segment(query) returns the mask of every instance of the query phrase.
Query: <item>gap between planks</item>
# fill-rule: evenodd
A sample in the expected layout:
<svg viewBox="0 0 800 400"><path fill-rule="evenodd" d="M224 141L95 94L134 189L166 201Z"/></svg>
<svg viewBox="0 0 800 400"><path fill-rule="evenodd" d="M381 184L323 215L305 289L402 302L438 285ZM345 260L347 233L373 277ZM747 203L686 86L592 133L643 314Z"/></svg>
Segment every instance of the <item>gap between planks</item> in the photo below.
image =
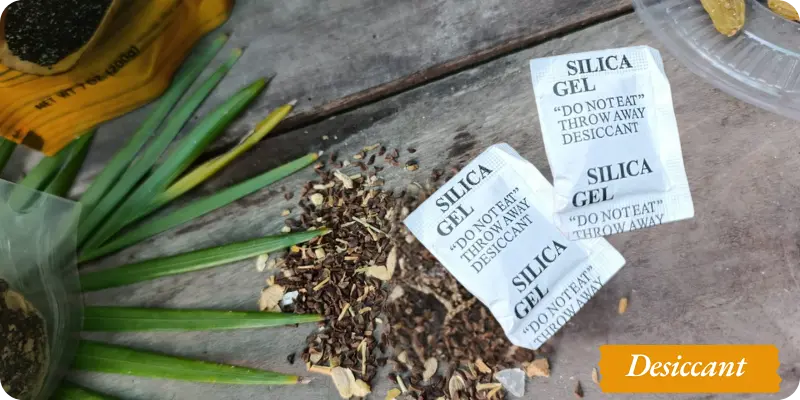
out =
<svg viewBox="0 0 800 400"><path fill-rule="evenodd" d="M589 19L546 31L511 39L502 44L483 49L428 68L399 79L351 94L308 111L292 115L282 122L270 136L273 137L307 127L332 117L420 87L492 61L530 48L551 40L563 37L585 28L621 17L633 12L633 6L629 4L605 12Z"/></svg>

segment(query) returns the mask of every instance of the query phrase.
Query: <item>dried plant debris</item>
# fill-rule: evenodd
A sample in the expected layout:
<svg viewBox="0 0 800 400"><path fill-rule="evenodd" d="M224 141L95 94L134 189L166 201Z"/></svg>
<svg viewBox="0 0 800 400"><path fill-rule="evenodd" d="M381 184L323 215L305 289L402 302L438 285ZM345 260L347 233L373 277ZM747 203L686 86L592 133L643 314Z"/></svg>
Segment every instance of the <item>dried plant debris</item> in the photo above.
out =
<svg viewBox="0 0 800 400"><path fill-rule="evenodd" d="M550 373L549 362L547 358L539 358L527 365L526 369L526 373L528 377L549 377Z"/></svg>
<svg viewBox="0 0 800 400"><path fill-rule="evenodd" d="M444 396L452 399L455 393L462 399L476 399L503 398L503 388L494 381L494 373L507 368L518 368L533 360L536 352L514 346L509 342L500 326L485 306L460 285L450 273L398 222L399 228L394 232L393 243L397 246L396 267L391 282L394 286L387 300L386 310L391 330L382 335L382 342L391 348L396 356L391 360L394 370L390 379L403 378L414 398L435 399ZM399 222L433 191L426 187L415 195L401 198L393 211ZM430 358L437 359L438 372L429 377L427 368Z"/></svg>
<svg viewBox="0 0 800 400"><path fill-rule="evenodd" d="M377 175L383 168L376 165L367 172L360 172L361 165L372 164L374 155L382 156L387 164L403 168L398 150L372 144L362 149L348 162L339 162L335 153L330 154L327 163L314 170L320 178L306 184L300 192L298 207L285 225L295 232L327 226L332 232L292 248L283 258L274 285L285 293L298 292L291 304L279 304L284 312L317 313L327 317L309 337L301 356L309 371L331 376L342 396L362 397L368 393L380 367L390 362L393 371L386 377L393 386L386 399L501 399L505 397L503 385L495 381L494 374L504 369L530 367L537 353L511 344L490 312L456 281L436 259L410 234L402 223L403 219L441 183L444 173L437 169L423 185L410 185L402 191L388 191ZM273 293L268 293L264 302L267 307L274 304Z"/></svg>
<svg viewBox="0 0 800 400"><path fill-rule="evenodd" d="M330 172L321 168L317 170L321 180L308 183L304 188L296 218L286 221L294 232L323 227L331 228L331 233L291 249L284 259L276 283L288 291L297 291L298 295L291 305L285 305L282 311L300 313L319 313L327 318L309 338L301 357L308 367L330 367L346 369L352 372L355 380L351 388L352 396L363 396L371 390L369 385L387 358L378 346L378 322L388 294L387 282L392 276L389 267L397 264L389 259L393 247L391 238L396 228L396 220L389 212L397 201L390 193L369 188L362 176L348 175L343 169ZM326 372L319 368L314 368L318 372Z"/></svg>
<svg viewBox="0 0 800 400"><path fill-rule="evenodd" d="M269 255L267 254L263 254L259 256L258 255L256 262L256 267L257 271L262 272L266 269L267 263L269 259Z"/></svg>
<svg viewBox="0 0 800 400"><path fill-rule="evenodd" d="M262 291L261 296L259 300L259 307L260 311L280 311L280 303L284 296L285 288L280 285L275 284L266 288Z"/></svg>
<svg viewBox="0 0 800 400"><path fill-rule="evenodd" d="M623 297L619 300L618 311L620 315L625 313L628 307L628 299L627 297Z"/></svg>
<svg viewBox="0 0 800 400"><path fill-rule="evenodd" d="M395 388L390 390L389 390L386 395L385 400L393 400L399 397L402 393L400 389L399 388Z"/></svg>
<svg viewBox="0 0 800 400"><path fill-rule="evenodd" d="M10 289L8 284L0 278L0 338L4 339L0 343L0 378L4 391L14 398L23 399L31 399L35 398L43 383L47 368L48 349L45 322L37 310L21 294Z"/></svg>
<svg viewBox="0 0 800 400"><path fill-rule="evenodd" d="M595 384L599 385L599 376L597 368L593 368L591 378L592 376L592 380Z"/></svg>
<svg viewBox="0 0 800 400"><path fill-rule="evenodd" d="M343 367L336 367L331 369L331 377L336 388L343 399L348 399L354 395L355 378L351 370Z"/></svg>

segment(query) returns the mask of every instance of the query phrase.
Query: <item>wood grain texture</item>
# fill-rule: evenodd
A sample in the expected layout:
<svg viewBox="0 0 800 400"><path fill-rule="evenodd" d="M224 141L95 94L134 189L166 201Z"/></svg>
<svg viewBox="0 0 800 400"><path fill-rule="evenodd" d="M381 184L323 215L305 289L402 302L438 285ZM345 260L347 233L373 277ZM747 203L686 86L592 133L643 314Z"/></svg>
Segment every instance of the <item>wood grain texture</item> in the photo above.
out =
<svg viewBox="0 0 800 400"><path fill-rule="evenodd" d="M341 111L364 104L538 42L599 20L631 11L629 0L353 0L343 1L281 0L277 1L237 0L231 18L219 31L232 33L227 48L246 47L244 55L197 114L202 116L247 83L259 77L276 75L270 87L246 112L214 147L218 149L234 142L274 108L293 99L300 100L297 109L278 130L285 131L323 119ZM102 126L94 146L104 150L92 153L93 165L100 166L123 144L139 125L148 111L146 107ZM21 174L20 161L12 164L10 177ZM223 49L218 60L226 59L228 51ZM98 173L96 168L86 173Z"/></svg>
<svg viewBox="0 0 800 400"><path fill-rule="evenodd" d="M298 99L302 102L285 126L291 127L381 98L411 86L420 84L457 70L532 44L593 22L631 10L630 2L623 0L414 0L361 0L322 2L310 0L267 2L255 0L239 0L230 21L220 29L232 31L231 44L248 47L246 53L230 75L237 78L223 82L217 92L221 95L232 94L243 82L258 76L277 74L269 93L250 109L240 128L243 132L278 102Z"/></svg>
<svg viewBox="0 0 800 400"><path fill-rule="evenodd" d="M725 395L737 399L784 398L796 389L800 372L800 337L795 334L800 312L800 207L796 204L800 186L800 147L795 122L745 104L702 82L661 48L670 81L696 213L694 219L614 236L608 239L628 259L625 267L556 335L552 377L529 382L526 398L547 399L571 398L576 379L581 381L589 399L603 397L591 382L591 372L599 357L598 346L607 343L767 343L777 345L781 353L782 392L778 395ZM489 63L290 134L268 140L195 194L209 192L311 150L339 151L343 155L356 153L361 147L379 142L400 149L402 160L405 147L414 146L421 170L387 169L383 175L389 185L403 188L411 181L424 181L432 168L446 168L466 162L493 143L507 142L549 176L527 65L530 58L581 51L644 44L660 47L634 16L627 16ZM232 205L101 262L96 268L249 238L281 229L280 211L296 203L282 199L280 186L295 191L316 174L307 170ZM91 294L86 297L89 304L253 309L266 275L256 272L253 260L204 271ZM302 366L285 363L287 353L301 350L308 327L220 333L103 335L103 339L159 351L303 374ZM161 398L190 399L232 398L241 399L273 398L336 399L335 390L327 377L318 377L309 386L267 388L196 385L136 378L79 374L78 380L94 387L126 394L130 399ZM617 395L622 399L709 399L717 396ZM624 295L631 301L625 315L617 315L617 302ZM375 398L382 398L389 386L380 379Z"/></svg>

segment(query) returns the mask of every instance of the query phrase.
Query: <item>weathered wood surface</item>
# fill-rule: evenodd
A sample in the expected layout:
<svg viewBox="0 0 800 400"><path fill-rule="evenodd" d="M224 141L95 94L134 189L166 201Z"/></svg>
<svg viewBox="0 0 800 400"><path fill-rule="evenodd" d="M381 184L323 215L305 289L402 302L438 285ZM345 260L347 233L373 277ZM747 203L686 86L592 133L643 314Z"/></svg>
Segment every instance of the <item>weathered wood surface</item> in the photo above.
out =
<svg viewBox="0 0 800 400"><path fill-rule="evenodd" d="M631 11L630 0L379 0L320 1L314 0L284 0L278 1L238 0L230 19L219 31L232 33L227 48L246 46L244 55L197 114L202 116L248 82L259 77L276 75L266 93L259 98L234 125L216 146L234 141L264 117L270 109L294 99L301 101L295 111L280 129L299 126L424 83L455 71L533 44L591 23ZM94 146L93 165L99 168L134 131L147 112L146 107L103 126ZM226 58L229 51L223 50L217 60Z"/></svg>
<svg viewBox="0 0 800 400"><path fill-rule="evenodd" d="M696 213L696 218L608 238L627 259L627 264L557 336L552 378L529 383L527 399L569 399L576 380L581 380L589 398L604 398L589 377L599 358L598 345L610 343L769 343L779 346L782 364L779 371L784 380L781 395L737 395L724 398L785 398L798 384L800 361L800 337L795 334L800 316L800 270L800 210L796 200L800 185L796 122L769 113L732 98L698 79L662 49L666 72L670 79ZM361 147L378 142L402 149L416 147L421 170L387 169L383 175L389 185L402 187L414 180L425 181L430 170L466 162L492 143L507 142L549 176L527 65L530 58L580 51L643 44L660 47L634 16L626 16L532 48L292 133L265 142L198 192L209 192L314 149L353 154ZM278 231L282 223L281 210L295 204L282 198L279 187L296 190L315 174L305 171L232 205L99 263L109 265L216 245ZM252 260L214 269L87 295L88 304L253 309L266 276L256 271ZM212 333L101 335L106 340L174 354L305 374L301 365L288 366L286 354L302 349L305 335L312 327ZM338 396L327 378L319 377L308 386L263 388L200 385L80 373L79 380L93 387L126 394L128 398L332 399ZM712 398L716 396L617 396L613 398L647 399ZM619 297L630 296L628 312L620 317L616 312ZM382 381L374 398L383 398L387 385Z"/></svg>

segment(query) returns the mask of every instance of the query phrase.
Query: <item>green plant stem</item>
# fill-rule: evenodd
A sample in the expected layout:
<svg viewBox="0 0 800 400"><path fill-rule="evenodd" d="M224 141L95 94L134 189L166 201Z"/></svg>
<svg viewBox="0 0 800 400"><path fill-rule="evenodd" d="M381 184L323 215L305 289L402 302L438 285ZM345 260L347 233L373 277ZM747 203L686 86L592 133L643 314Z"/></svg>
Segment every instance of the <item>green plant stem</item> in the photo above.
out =
<svg viewBox="0 0 800 400"><path fill-rule="evenodd" d="M1 173L17 146L17 144L11 141L4 138L0 138L0 171Z"/></svg>
<svg viewBox="0 0 800 400"><path fill-rule="evenodd" d="M161 309L114 307L85 307L83 331L125 332L130 331L175 331L222 330L264 328L320 321L322 316L315 314L297 314L273 312L246 312L203 310Z"/></svg>
<svg viewBox="0 0 800 400"><path fill-rule="evenodd" d="M170 86L158 100L154 103L153 110L127 143L108 163L90 185L81 197L80 202L83 208L82 220L85 220L100 200L106 194L125 171L148 140L162 123L169 113L192 84L221 49L227 41L228 36L223 34L218 37L207 46L199 49L184 64L176 74Z"/></svg>
<svg viewBox="0 0 800 400"><path fill-rule="evenodd" d="M78 370L146 377L208 383L258 385L270 385L295 384L300 381L298 377L260 370L235 366L181 358L112 345L88 341L81 341L77 353L73 367Z"/></svg>
<svg viewBox="0 0 800 400"><path fill-rule="evenodd" d="M79 247L93 236L96 230L120 204L150 170L201 104L234 65L241 55L241 49L235 49L231 57L194 92L188 98L176 111L171 114L164 127L137 160L133 162L109 191L96 205L79 227L78 236Z"/></svg>
<svg viewBox="0 0 800 400"><path fill-rule="evenodd" d="M266 84L266 79L259 79L241 90L208 115L188 134L178 144L175 150L169 154L163 164L159 166L111 213L109 217L105 218L100 228L93 232L85 243L84 249L90 250L103 244L126 225L130 216L139 214L150 202L156 194L162 191L172 182L200 155L207 145L219 136L235 117L239 115L264 88ZM89 236L87 231L84 238Z"/></svg>
<svg viewBox="0 0 800 400"><path fill-rule="evenodd" d="M253 240L216 247L173 256L148 260L125 266L81 274L80 279L81 287L84 292L120 286L154 279L162 277L206 269L283 249L312 239L328 232L327 228L319 230L300 232L274 236L269 236Z"/></svg>
<svg viewBox="0 0 800 400"><path fill-rule="evenodd" d="M146 209L130 220L135 220L149 214L182 195L206 180L252 147L273 130L291 111L296 102L293 101L274 110L234 147L224 154L206 162L185 175L162 192L156 195Z"/></svg>
<svg viewBox="0 0 800 400"><path fill-rule="evenodd" d="M13 190L9 195L8 204L14 209L20 212L32 204L40 196L40 192L44 190L61 169L65 160L75 146L76 141L73 141L53 156L42 158L39 162L23 179L18 182L18 187Z"/></svg>
<svg viewBox="0 0 800 400"><path fill-rule="evenodd" d="M209 196L197 200L164 216L147 221L127 232L116 237L106 244L98 248L87 250L80 254L79 262L86 262L115 252L158 234L185 223L229 204L284 178L309 165L318 159L318 154L310 154L258 176Z"/></svg>
<svg viewBox="0 0 800 400"><path fill-rule="evenodd" d="M63 167L48 185L44 191L50 194L65 198L74 183L77 176L89 151L90 146L94 137L95 131L91 131L83 134L75 143L71 150Z"/></svg>

